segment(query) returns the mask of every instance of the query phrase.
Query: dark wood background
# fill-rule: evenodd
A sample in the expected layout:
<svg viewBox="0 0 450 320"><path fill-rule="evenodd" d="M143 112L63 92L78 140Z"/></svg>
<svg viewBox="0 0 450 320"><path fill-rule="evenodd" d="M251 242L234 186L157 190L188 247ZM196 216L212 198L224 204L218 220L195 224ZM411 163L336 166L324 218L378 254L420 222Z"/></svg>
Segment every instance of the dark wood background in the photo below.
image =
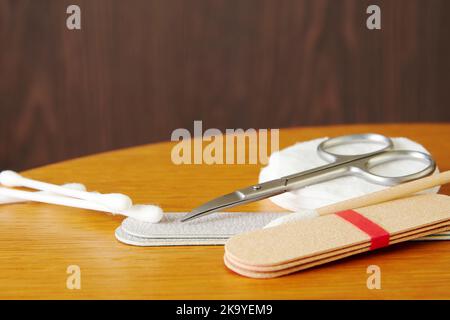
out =
<svg viewBox="0 0 450 320"><path fill-rule="evenodd" d="M111 149L169 139L172 131L180 127L192 130L193 120L203 120L205 128L274 128L291 126L345 123L441 121L450 121L450 1L446 0L291 0L132 0L128 1L116 0L0 0L0 168L23 169L73 157ZM82 31L69 31L66 27L66 6L77 3L82 8ZM382 31L371 31L366 28L366 9L369 4L379 4L382 10Z"/></svg>

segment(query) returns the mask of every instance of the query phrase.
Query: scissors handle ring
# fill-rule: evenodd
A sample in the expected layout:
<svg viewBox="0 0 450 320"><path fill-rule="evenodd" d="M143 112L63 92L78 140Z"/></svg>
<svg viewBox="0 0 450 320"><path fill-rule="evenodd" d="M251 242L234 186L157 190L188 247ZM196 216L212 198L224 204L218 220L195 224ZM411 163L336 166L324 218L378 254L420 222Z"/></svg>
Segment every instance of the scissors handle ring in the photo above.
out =
<svg viewBox="0 0 450 320"><path fill-rule="evenodd" d="M435 171L436 167L434 159L428 154L419 151L401 150L391 150L382 152L369 158L362 159L353 163L350 170L354 173L361 176L365 179L374 183L384 185L390 186L410 181L427 176ZM392 161L403 160L417 160L427 164L425 168L413 173L400 176L384 176L373 173L369 170L381 164Z"/></svg>
<svg viewBox="0 0 450 320"><path fill-rule="evenodd" d="M358 134L342 136L337 137L328 139L320 143L317 148L317 151L320 157L325 160L330 162L334 162L339 160L354 159L355 156L360 157L371 154L376 154L393 148L393 143L391 139L385 136L379 134L371 133L364 134ZM331 148L336 146L349 144L358 142L362 142L375 143L383 145L383 147L372 152L362 154L352 155L347 155L337 154L327 150Z"/></svg>

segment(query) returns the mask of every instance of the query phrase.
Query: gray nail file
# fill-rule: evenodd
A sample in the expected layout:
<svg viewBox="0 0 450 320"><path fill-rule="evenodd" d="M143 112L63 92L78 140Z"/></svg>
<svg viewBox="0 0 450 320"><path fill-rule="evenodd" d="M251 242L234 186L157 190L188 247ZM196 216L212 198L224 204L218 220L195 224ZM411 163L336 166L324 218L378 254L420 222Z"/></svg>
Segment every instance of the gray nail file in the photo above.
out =
<svg viewBox="0 0 450 320"><path fill-rule="evenodd" d="M179 221L186 213L165 213L163 220L159 223L155 224L143 222L132 218L128 218L123 221L121 226L116 231L116 238L120 241L132 245L149 246L190 245L223 245L228 238L236 234L263 228L268 223L272 220L288 213L265 212L251 213L247 212L235 213L215 213L205 217L191 221L182 223Z"/></svg>
<svg viewBox="0 0 450 320"><path fill-rule="evenodd" d="M140 246L153 246L210 245L222 245L233 235L262 228L271 221L289 213L261 212L243 212L237 213L231 212L229 213L216 213L198 219L183 223L179 222L184 213L165 213L163 220L159 223L155 224L143 222L132 218L128 218L123 221L121 226L116 229L115 234L116 238L121 242L131 245ZM448 234L441 234L423 238L420 240L449 240L450 238Z"/></svg>

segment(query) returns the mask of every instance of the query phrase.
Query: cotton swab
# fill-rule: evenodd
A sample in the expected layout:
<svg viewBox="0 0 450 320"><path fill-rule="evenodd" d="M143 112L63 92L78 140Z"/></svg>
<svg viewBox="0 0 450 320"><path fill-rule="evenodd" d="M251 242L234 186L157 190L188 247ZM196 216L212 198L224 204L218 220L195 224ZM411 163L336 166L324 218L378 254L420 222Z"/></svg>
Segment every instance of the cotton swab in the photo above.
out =
<svg viewBox="0 0 450 320"><path fill-rule="evenodd" d="M0 172L0 184L9 187L25 187L48 192L55 194L60 194L69 197L85 200L99 204L108 208L114 211L119 211L129 209L132 205L131 199L126 195L117 193L103 194L69 189L56 185L39 181L26 178L16 172L9 170Z"/></svg>
<svg viewBox="0 0 450 320"><path fill-rule="evenodd" d="M134 218L145 222L156 223L160 221L163 215L162 209L157 206L151 205L136 205L124 210L113 210L97 203L79 199L63 196L40 192L32 192L0 187L0 196L5 196L11 198L21 199L25 200L59 205L104 212L115 214L118 214Z"/></svg>
<svg viewBox="0 0 450 320"><path fill-rule="evenodd" d="M266 225L265 224L264 229L273 227L286 223L299 220L314 218L319 216L319 214L317 210L311 209L306 209L300 211L294 212L275 219L271 221Z"/></svg>
<svg viewBox="0 0 450 320"><path fill-rule="evenodd" d="M323 215L334 213L341 211L363 207L401 198L436 186L445 184L450 182L450 170L444 172L402 184L379 191L326 206L313 210L304 210L283 216L270 222L263 228L270 228L287 222L311 218Z"/></svg>
<svg viewBox="0 0 450 320"><path fill-rule="evenodd" d="M27 200L20 199L3 196L0 195L0 204L10 204L26 202ZM76 190L82 191L86 191L86 187L82 184L78 183L69 183L62 185L62 187L71 189ZM38 191L38 193L50 194L48 192L42 191Z"/></svg>
<svg viewBox="0 0 450 320"><path fill-rule="evenodd" d="M163 216L163 211L160 207L153 205L147 205L137 204L126 210L120 213L121 214L139 220L151 223L156 223L160 222Z"/></svg>

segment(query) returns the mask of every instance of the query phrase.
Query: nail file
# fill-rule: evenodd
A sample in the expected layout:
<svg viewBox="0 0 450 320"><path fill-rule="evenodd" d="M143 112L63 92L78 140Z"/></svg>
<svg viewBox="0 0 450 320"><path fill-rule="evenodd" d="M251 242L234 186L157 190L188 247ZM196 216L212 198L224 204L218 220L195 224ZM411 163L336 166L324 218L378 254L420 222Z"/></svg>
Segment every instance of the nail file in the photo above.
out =
<svg viewBox="0 0 450 320"><path fill-rule="evenodd" d="M260 229L270 221L286 213L267 212L265 213L231 213L215 213L201 219L195 220L185 223L179 222L184 213L165 213L161 222L156 224L143 222L130 218L125 219L115 233L117 239L122 242L129 244L143 246L185 245L223 245L227 239L236 234L249 231Z"/></svg>
<svg viewBox="0 0 450 320"><path fill-rule="evenodd" d="M215 213L200 219L191 221L187 223L178 223L184 213L165 213L161 222L157 224L143 222L132 218L128 218L123 221L121 226L117 228L115 235L118 240L127 244L139 246L165 246L188 245L222 245L232 236L250 231L262 229L268 222L285 215L290 214L286 212L241 212ZM442 240L446 239L446 235L441 233L438 235L433 235L431 239L423 238L426 240Z"/></svg>
<svg viewBox="0 0 450 320"><path fill-rule="evenodd" d="M370 243L364 243L337 250L315 255L305 258L303 258L286 263L276 265L262 266L249 266L237 260L234 260L233 257L226 257L228 261L241 268L261 272L269 272L278 271L293 267L300 265L305 265L305 264L346 254L346 255L350 252L359 252L370 251ZM443 223L438 223L423 229L421 228L410 231L404 234L392 235L388 244L392 244L413 239L419 235L428 234L431 232L438 232L441 230L446 230L448 227L448 221Z"/></svg>
<svg viewBox="0 0 450 320"><path fill-rule="evenodd" d="M261 278L268 278L280 276L370 250L374 243L384 236L380 230L384 231L388 235L389 245L434 234L440 234L450 230L450 197L443 195L417 195L410 197L356 209L354 215L360 219L353 219L337 214L333 214L307 220L297 221L271 228L253 231L237 235L228 240L225 246L225 254L224 261L226 266L237 273L248 277Z"/></svg>
<svg viewBox="0 0 450 320"><path fill-rule="evenodd" d="M260 278L262 279L279 277L310 268L352 256L357 254L366 252L368 250L363 248L341 253L341 254L318 260L314 260L308 263L294 265L290 267L285 268L281 268L275 271L263 272L257 271L251 268L242 268L231 261L229 259L225 254L224 258L224 262L227 267L233 271L241 275L252 278ZM394 244L410 240L414 240L414 236L404 238L394 241L390 244ZM430 233L422 233L419 235L414 235L417 236L425 236ZM449 226L445 227L440 230L449 230ZM432 232L439 232L440 229L437 229Z"/></svg>
<svg viewBox="0 0 450 320"><path fill-rule="evenodd" d="M146 238L134 236L124 232L122 228L118 227L115 232L116 239L123 243L130 245L137 246L176 246L185 245L194 246L217 245L224 245L229 237L205 238L200 237L196 238Z"/></svg>

